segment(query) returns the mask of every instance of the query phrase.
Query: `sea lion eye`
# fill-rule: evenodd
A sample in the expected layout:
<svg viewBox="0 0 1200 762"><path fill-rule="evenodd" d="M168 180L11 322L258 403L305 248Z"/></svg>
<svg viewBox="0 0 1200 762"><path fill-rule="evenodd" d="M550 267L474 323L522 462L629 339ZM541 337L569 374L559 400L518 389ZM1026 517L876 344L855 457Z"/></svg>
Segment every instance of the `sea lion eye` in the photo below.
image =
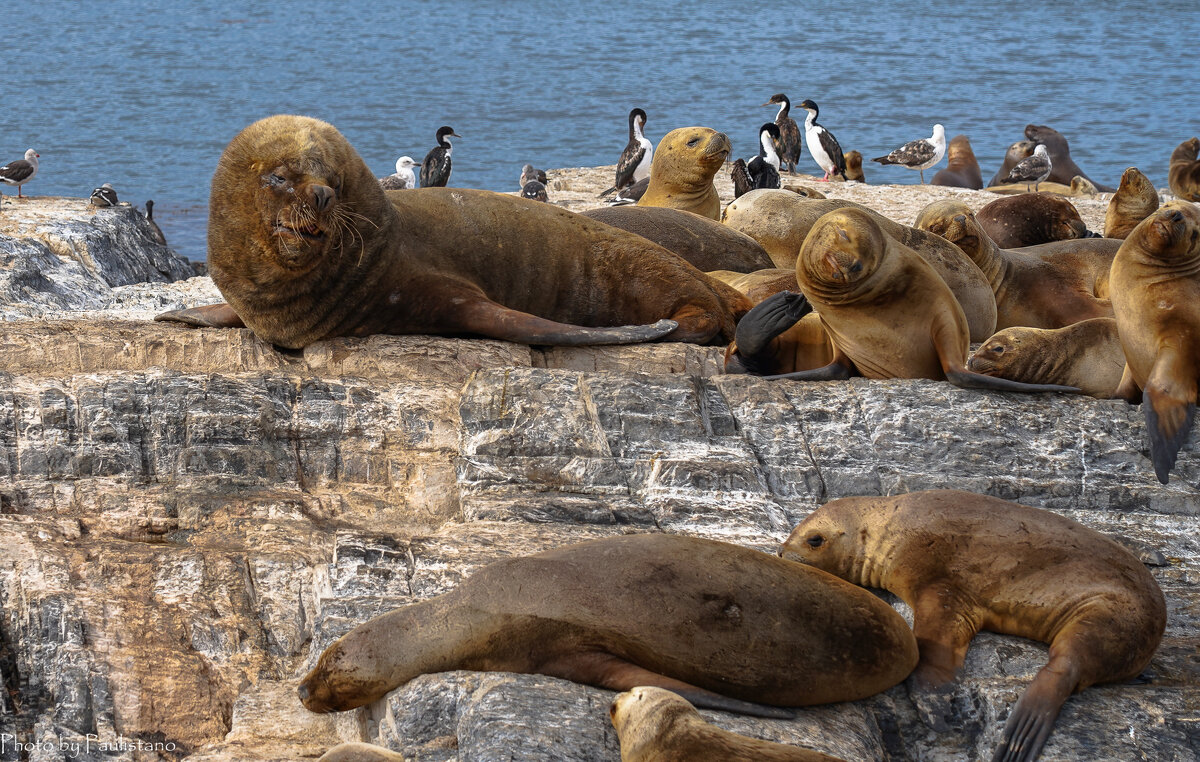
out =
<svg viewBox="0 0 1200 762"><path fill-rule="evenodd" d="M991 348L990 351L996 354L1003 354L1005 348L1001 345L998 345Z"/></svg>
<svg viewBox="0 0 1200 762"><path fill-rule="evenodd" d="M864 265L860 262L856 262L853 266L850 267L850 272L854 272L856 273L862 271Z"/></svg>
<svg viewBox="0 0 1200 762"><path fill-rule="evenodd" d="M688 141L687 145L690 147L694 147L699 142L700 138L696 137Z"/></svg>
<svg viewBox="0 0 1200 762"><path fill-rule="evenodd" d="M276 173L271 173L266 178L267 184L273 187L280 187L286 183L286 178Z"/></svg>
<svg viewBox="0 0 1200 762"><path fill-rule="evenodd" d="M808 545L813 548L818 548L822 546L825 541L823 536L819 535L813 535L809 537L805 540Z"/></svg>

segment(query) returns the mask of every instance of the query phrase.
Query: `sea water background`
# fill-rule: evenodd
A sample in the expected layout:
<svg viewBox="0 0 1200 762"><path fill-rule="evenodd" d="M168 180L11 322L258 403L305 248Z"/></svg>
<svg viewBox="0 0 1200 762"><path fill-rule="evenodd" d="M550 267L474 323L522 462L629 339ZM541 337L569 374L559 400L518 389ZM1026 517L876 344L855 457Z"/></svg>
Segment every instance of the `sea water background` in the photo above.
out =
<svg viewBox="0 0 1200 762"><path fill-rule="evenodd" d="M647 132L653 142L674 127L703 124L729 133L737 157L754 155L758 125L774 118L775 109L761 106L777 90L821 105L820 122L869 160L944 123L948 135L968 134L987 180L1028 123L1049 124L1070 138L1073 159L1096 181L1115 185L1126 166L1136 165L1163 188L1169 154L1178 143L1200 132L1196 54L1200 33L1200 2L977 3L934 0L922 3L756 2L579 2L349 2L342 0L260 3L110 0L104 3L40 0L8 6L4 75L0 80L0 162L21 157L28 146L41 152L41 168L29 194L85 196L104 181L137 206L153 197L156 215L173 246L190 259L204 259L209 180L221 152L233 135L253 120L279 112L313 115L336 124L379 176L391 173L397 156L424 157L440 124L450 124L463 138L455 143L452 186L514 191L522 163L548 168L612 164L626 142L627 112L636 105L649 112ZM916 172L867 163L869 182L916 183ZM800 170L818 171L806 151Z"/></svg>

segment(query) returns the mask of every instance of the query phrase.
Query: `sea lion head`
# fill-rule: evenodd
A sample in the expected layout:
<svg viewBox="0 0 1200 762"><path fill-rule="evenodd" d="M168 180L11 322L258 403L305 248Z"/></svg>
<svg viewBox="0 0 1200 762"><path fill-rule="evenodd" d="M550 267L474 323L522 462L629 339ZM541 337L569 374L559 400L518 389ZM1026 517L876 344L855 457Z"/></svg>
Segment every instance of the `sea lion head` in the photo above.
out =
<svg viewBox="0 0 1200 762"><path fill-rule="evenodd" d="M851 497L834 500L817 509L793 529L778 551L778 556L812 566L857 584L868 584L863 577L865 560L863 548L878 538L868 514L872 506L872 499Z"/></svg>
<svg viewBox="0 0 1200 762"><path fill-rule="evenodd" d="M1099 191L1093 182L1083 176L1075 175L1070 182L1071 195L1081 197L1093 197L1097 195Z"/></svg>
<svg viewBox="0 0 1200 762"><path fill-rule="evenodd" d="M349 710L372 702L386 694L390 687L379 675L388 673L377 661L376 645L371 643L371 637L348 641L355 633L351 632L334 643L321 654L317 664L301 681L297 690L300 701L310 712L321 713Z"/></svg>
<svg viewBox="0 0 1200 762"><path fill-rule="evenodd" d="M947 155L949 163L955 163L961 161L974 161L975 157L968 137L964 134L960 134L952 138L947 147Z"/></svg>
<svg viewBox="0 0 1200 762"><path fill-rule="evenodd" d="M958 199L949 198L936 201L927 205L919 211L915 221L913 227L931 232L954 243L947 232L951 226L951 222L955 216L972 214L970 207Z"/></svg>
<svg viewBox="0 0 1200 762"><path fill-rule="evenodd" d="M967 365L968 370L986 375L1022 380L1023 376L1013 375L1021 370L1019 365L1024 356L1020 352L1024 336L1032 329L1010 328L998 332L986 340L969 359Z"/></svg>
<svg viewBox="0 0 1200 762"><path fill-rule="evenodd" d="M710 128L697 126L680 128L668 132L661 140L654 153L651 169L651 176L654 182L665 182L672 186L690 187L711 184L716 172L721 168L731 151L731 143L725 134Z"/></svg>
<svg viewBox="0 0 1200 762"><path fill-rule="evenodd" d="M1181 161L1189 162L1195 161L1200 153L1200 138L1194 137L1181 143L1172 153L1170 159L1170 163Z"/></svg>
<svg viewBox="0 0 1200 762"><path fill-rule="evenodd" d="M209 258L213 279L225 294L227 283L240 277L258 285L300 276L323 264L337 265L350 256L360 257L363 242L377 226L371 218L378 218L387 200L370 170L342 135L330 124L304 116L276 115L251 124L234 138L221 157L212 182L209 229ZM241 314L235 295L226 294L232 306Z"/></svg>
<svg viewBox="0 0 1200 762"><path fill-rule="evenodd" d="M835 301L841 296L857 292L861 284L872 276L879 268L887 247L886 235L868 212L854 208L844 208L829 212L818 219L811 229L802 246L796 263L797 279L807 294L811 293L824 300Z"/></svg>
<svg viewBox="0 0 1200 762"><path fill-rule="evenodd" d="M1173 201L1164 205L1137 225L1126 241L1134 241L1146 256L1168 266L1191 263L1200 257L1200 207L1190 202Z"/></svg>
<svg viewBox="0 0 1200 762"><path fill-rule="evenodd" d="M1049 126L1028 124L1025 129L1024 133L1027 139L1037 144L1046 145L1048 149L1060 149L1066 152L1068 145L1066 138L1060 133Z"/></svg>
<svg viewBox="0 0 1200 762"><path fill-rule="evenodd" d="M1035 141L1029 140L1024 140L1015 142L1009 146L1006 152L1006 158L1015 164L1026 158L1033 155L1036 145Z"/></svg>

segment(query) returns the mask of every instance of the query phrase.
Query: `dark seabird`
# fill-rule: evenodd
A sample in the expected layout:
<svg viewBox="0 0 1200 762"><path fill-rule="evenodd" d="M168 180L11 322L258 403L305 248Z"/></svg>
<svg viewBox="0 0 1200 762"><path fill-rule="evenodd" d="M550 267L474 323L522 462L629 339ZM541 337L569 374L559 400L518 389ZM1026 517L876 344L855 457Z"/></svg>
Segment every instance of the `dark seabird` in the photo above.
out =
<svg viewBox="0 0 1200 762"><path fill-rule="evenodd" d="M790 106L790 101L784 93L776 93L765 105L782 104L774 122L780 129L779 145L779 154L782 167L793 174L796 174L796 164L802 152L802 137L798 124L789 116Z"/></svg>
<svg viewBox="0 0 1200 762"><path fill-rule="evenodd" d="M547 189L545 184L537 180L532 180L522 185L521 194L522 197L545 202L549 202Z"/></svg>
<svg viewBox="0 0 1200 762"><path fill-rule="evenodd" d="M417 181L413 169L417 166L415 160L408 156L402 156L396 161L394 174L378 179L383 190L393 190L412 189L417 187Z"/></svg>
<svg viewBox="0 0 1200 762"><path fill-rule="evenodd" d="M629 114L629 139L616 166L615 185L601 193L601 197L617 191L622 191L635 183L648 177L650 170L654 148L650 141L644 136L643 132L647 117L645 112L639 108L634 108Z"/></svg>
<svg viewBox="0 0 1200 762"><path fill-rule="evenodd" d="M1007 176L1003 178L1002 183L1025 183L1027 187L1032 183L1036 192L1040 183L1048 178L1052 169L1051 161L1045 146L1040 144L1035 147L1033 155L1022 160L1011 169Z"/></svg>
<svg viewBox="0 0 1200 762"><path fill-rule="evenodd" d="M846 170L844 154L836 138L826 129L820 125L816 121L819 110L817 105L812 100L806 99L799 105L809 113L805 121L805 134L807 146L812 157L825 172L823 180L828 181L831 175L839 175L846 180Z"/></svg>
<svg viewBox="0 0 1200 762"><path fill-rule="evenodd" d="M18 198L22 197L21 186L34 178L38 170L38 159L41 155L31 148L26 151L24 159L17 160L0 167L0 182L18 187Z"/></svg>
<svg viewBox="0 0 1200 762"><path fill-rule="evenodd" d="M769 122L762 125L759 132L759 153L748 162L738 159L731 170L731 176L734 186L734 194L736 198L751 190L762 188L777 189L782 186L779 173L780 159L776 151L775 146L780 134L780 130L776 123Z"/></svg>
<svg viewBox="0 0 1200 762"><path fill-rule="evenodd" d="M154 200L146 200L145 219L148 223L151 229L151 234L155 241L163 245L167 243L163 232L153 218L153 212Z"/></svg>
<svg viewBox="0 0 1200 762"><path fill-rule="evenodd" d="M923 169L931 167L939 162L945 154L947 144L943 124L934 124L932 138L913 140L885 155L871 160L886 165L895 164L920 171L921 183L924 184Z"/></svg>
<svg viewBox="0 0 1200 762"><path fill-rule="evenodd" d="M105 183L92 191L89 200L91 205L99 207L111 207L117 205L118 201L118 197L114 188L109 183Z"/></svg>
<svg viewBox="0 0 1200 762"><path fill-rule="evenodd" d="M535 169L532 164L526 163L522 168L522 172L519 181L519 185L522 189L531 182L536 181L544 185L548 184L548 179L545 170Z"/></svg>
<svg viewBox="0 0 1200 762"><path fill-rule="evenodd" d="M438 145L425 156L420 169L420 187L446 187L451 173L451 156L452 146L446 136L461 138L450 126L441 126L436 133Z"/></svg>
<svg viewBox="0 0 1200 762"><path fill-rule="evenodd" d="M611 198L606 203L611 206L616 206L633 204L637 203L647 190L649 183L649 177L645 177L624 189L618 192Z"/></svg>

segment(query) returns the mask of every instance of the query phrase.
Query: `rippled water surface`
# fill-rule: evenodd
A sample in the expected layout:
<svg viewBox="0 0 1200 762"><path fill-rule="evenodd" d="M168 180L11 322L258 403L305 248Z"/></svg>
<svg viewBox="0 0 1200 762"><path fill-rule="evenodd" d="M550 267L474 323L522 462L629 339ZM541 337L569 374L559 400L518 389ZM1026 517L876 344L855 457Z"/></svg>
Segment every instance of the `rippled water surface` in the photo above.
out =
<svg viewBox="0 0 1200 762"><path fill-rule="evenodd" d="M1135 164L1162 188L1169 154L1179 142L1200 132L1196 54L1200 31L1200 2L1034 4L927 2L922 4L805 2L790 4L727 2L428 2L201 3L162 0L154 5L116 0L101 4L41 0L9 9L7 30L28 35L25 44L7 46L0 95L0 162L18 158L31 146L41 153L41 170L27 191L36 195L84 195L104 181L138 206L149 197L173 246L192 259L203 259L208 183L223 146L247 123L277 112L313 115L337 124L378 175L389 174L399 154L420 159L433 145L436 128L449 123L463 138L455 143L453 186L513 190L523 162L546 168L614 164L626 140L626 114L635 105L649 112L647 133L654 142L672 128L701 123L729 133L737 156L753 155L757 126L775 115L761 104L781 89L796 102L810 97L821 106L820 119L845 147L875 157L944 123L948 136L967 133L987 179L1028 122L1048 124L1069 137L1073 158L1095 180L1115 185L1124 168ZM916 172L867 164L869 181L916 183ZM800 169L817 171L806 152Z"/></svg>

